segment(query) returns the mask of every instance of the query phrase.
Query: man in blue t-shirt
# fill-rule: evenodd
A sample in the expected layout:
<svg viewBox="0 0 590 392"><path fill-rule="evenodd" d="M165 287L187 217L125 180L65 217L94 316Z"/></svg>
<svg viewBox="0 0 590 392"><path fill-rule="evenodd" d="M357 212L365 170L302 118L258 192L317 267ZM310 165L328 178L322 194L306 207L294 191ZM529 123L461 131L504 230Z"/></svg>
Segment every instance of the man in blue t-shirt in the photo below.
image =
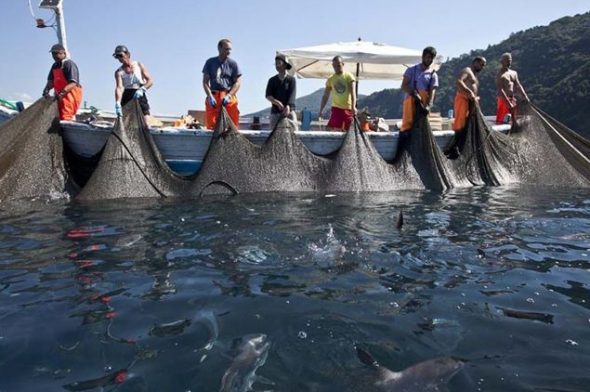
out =
<svg viewBox="0 0 590 392"><path fill-rule="evenodd" d="M226 108L229 116L236 126L239 126L239 116L238 101L236 95L240 87L241 81L241 74L237 62L229 58L232 48L231 40L223 39L218 42L218 56L210 58L207 60L203 68L203 86L206 96L206 125L208 129L214 129L222 106Z"/></svg>

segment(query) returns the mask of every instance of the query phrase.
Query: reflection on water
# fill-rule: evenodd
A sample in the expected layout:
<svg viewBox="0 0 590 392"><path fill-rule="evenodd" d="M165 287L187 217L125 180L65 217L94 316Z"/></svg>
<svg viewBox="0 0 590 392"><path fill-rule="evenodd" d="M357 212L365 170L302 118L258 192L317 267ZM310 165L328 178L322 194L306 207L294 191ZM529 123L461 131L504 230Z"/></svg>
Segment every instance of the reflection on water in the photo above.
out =
<svg viewBox="0 0 590 392"><path fill-rule="evenodd" d="M361 346L383 366L395 371L438 357L460 358L466 365L448 382L450 391L494 391L587 390L589 384L590 336L590 192L541 188L485 188L454 191L446 194L416 193L345 195L260 195L192 201L124 201L89 204L22 204L0 206L0 391L78 390L159 391L218 391L224 383L262 391L360 391L387 390L376 385L379 373L359 360L354 345ZM395 225L401 209L405 218L401 230ZM263 335L263 345L248 344Z"/></svg>

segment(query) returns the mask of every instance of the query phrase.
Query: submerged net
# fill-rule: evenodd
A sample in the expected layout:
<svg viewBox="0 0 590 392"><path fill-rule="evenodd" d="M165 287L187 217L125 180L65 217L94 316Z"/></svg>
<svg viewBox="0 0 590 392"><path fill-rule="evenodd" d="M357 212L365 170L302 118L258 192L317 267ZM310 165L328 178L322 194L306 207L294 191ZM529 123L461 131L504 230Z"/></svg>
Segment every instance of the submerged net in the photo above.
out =
<svg viewBox="0 0 590 392"><path fill-rule="evenodd" d="M100 160L90 179L76 199L83 200L154 197L167 197L182 196L189 182L171 171L161 155L144 121L140 106L136 100L131 100L123 109L123 120L118 119L112 132L108 139Z"/></svg>
<svg viewBox="0 0 590 392"><path fill-rule="evenodd" d="M57 113L57 104L53 99L41 98L28 108L16 116L0 126L0 137L2 141L0 145L0 201L11 199L46 197L48 198L65 197L76 191L77 187L68 175L64 161L63 145Z"/></svg>

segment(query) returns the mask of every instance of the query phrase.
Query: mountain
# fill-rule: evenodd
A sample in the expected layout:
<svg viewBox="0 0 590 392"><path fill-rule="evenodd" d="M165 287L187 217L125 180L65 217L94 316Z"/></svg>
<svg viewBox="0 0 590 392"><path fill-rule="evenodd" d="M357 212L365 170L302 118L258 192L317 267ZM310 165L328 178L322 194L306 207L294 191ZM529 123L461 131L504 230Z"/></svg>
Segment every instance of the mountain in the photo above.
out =
<svg viewBox="0 0 590 392"><path fill-rule="evenodd" d="M590 12L583 14L559 19L546 26L536 27L513 34L507 39L496 45L489 46L484 50L475 50L444 63L439 72L441 86L437 92L436 105L444 113L452 107L455 91L455 80L461 69L470 65L472 58L477 55L484 55L488 61L486 68L479 74L481 103L484 113L494 114L496 109L496 97L495 76L500 67L499 60L502 53L511 52L513 56L512 68L518 71L519 78L532 102L551 115L575 130L590 136L590 62Z"/></svg>
<svg viewBox="0 0 590 392"><path fill-rule="evenodd" d="M582 14L559 19L546 26L539 26L511 34L506 40L485 49L474 50L444 63L439 70L440 86L437 92L434 110L446 114L453 106L453 101L456 89L455 81L462 68L469 66L473 57L482 54L488 61L486 68L479 74L481 103L484 114L496 114L496 99L495 76L500 67L499 60L502 53L511 52L513 56L513 69L518 71L520 80L532 101L539 107L571 128L590 138L590 12ZM403 93L398 89L387 89L359 98L357 108L361 109L367 106L372 116L391 118L400 118ZM297 100L298 111L305 107L317 112L323 91L322 89ZM254 114L267 113L269 109Z"/></svg>
<svg viewBox="0 0 590 392"><path fill-rule="evenodd" d="M312 111L313 116L317 118L317 112L319 108L324 91L324 88L321 88L310 94L296 99L296 110L300 111L306 108ZM264 109L257 112L246 115L245 117L262 116L260 117L270 116L270 102L268 107Z"/></svg>

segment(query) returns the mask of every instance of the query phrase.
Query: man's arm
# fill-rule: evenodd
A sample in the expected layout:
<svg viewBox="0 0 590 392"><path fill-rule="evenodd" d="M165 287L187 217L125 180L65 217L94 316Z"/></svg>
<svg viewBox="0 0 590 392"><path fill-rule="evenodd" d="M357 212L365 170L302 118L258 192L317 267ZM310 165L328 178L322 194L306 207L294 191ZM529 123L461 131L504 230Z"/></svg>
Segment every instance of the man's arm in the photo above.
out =
<svg viewBox="0 0 590 392"><path fill-rule="evenodd" d="M324 93L321 100L320 108L319 113L319 117L322 117L322 115L324 108L325 107L331 92L332 88L328 86L326 86Z"/></svg>
<svg viewBox="0 0 590 392"><path fill-rule="evenodd" d="M287 105L285 107L284 112L285 110L285 115L288 115L291 110L295 107L296 95L296 80L293 76L293 78L291 78L290 89L289 97L287 101Z"/></svg>
<svg viewBox="0 0 590 392"><path fill-rule="evenodd" d="M354 80L352 80L349 85L349 86L351 93L351 102L352 106L351 110L352 110L354 115L358 114L357 113L356 103L357 101L356 88L356 81Z"/></svg>
<svg viewBox="0 0 590 392"><path fill-rule="evenodd" d="M115 99L117 103L120 103L121 101L124 89L122 79L120 74L118 70L115 73L116 86L115 93Z"/></svg>
<svg viewBox="0 0 590 392"><path fill-rule="evenodd" d="M43 91L43 96L47 96L49 95L49 91L53 88L53 80L47 80L46 84Z"/></svg>
<svg viewBox="0 0 590 392"><path fill-rule="evenodd" d="M144 65L143 63L139 62L138 64L140 68L142 76L145 82L143 86L146 90L153 86L153 79L147 69Z"/></svg>
<svg viewBox="0 0 590 392"><path fill-rule="evenodd" d="M239 90L241 86L241 75L239 75L236 79L230 90L228 94L234 96Z"/></svg>
<svg viewBox="0 0 590 392"><path fill-rule="evenodd" d="M270 78L267 84L266 93L266 98L272 105L277 107L278 110L283 111L284 107L282 103L278 99L274 98L272 84L273 78Z"/></svg>
<svg viewBox="0 0 590 392"><path fill-rule="evenodd" d="M404 75L402 82L401 89L406 93L409 95L414 95L414 91L412 86L410 86L410 78L406 75Z"/></svg>

